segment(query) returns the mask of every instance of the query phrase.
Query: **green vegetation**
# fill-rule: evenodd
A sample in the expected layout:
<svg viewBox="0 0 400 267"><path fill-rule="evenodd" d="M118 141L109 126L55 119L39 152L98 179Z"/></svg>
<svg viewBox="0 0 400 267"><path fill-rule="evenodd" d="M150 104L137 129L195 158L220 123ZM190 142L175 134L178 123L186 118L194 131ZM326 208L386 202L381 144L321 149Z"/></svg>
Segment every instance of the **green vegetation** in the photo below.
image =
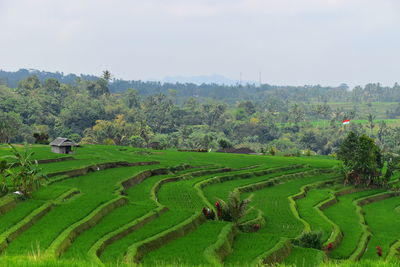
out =
<svg viewBox="0 0 400 267"><path fill-rule="evenodd" d="M297 207L300 217L304 219L310 226L310 229L314 231L321 231L322 235L321 240L325 241L329 238L333 230L331 225L323 215L321 215L321 211L317 207L318 204L327 199L328 199L333 189L327 188L319 188L308 191L306 197L300 199L296 201Z"/></svg>
<svg viewBox="0 0 400 267"><path fill-rule="evenodd" d="M400 232L397 226L399 225L400 221L399 211L400 201L400 197L394 197L371 203L363 207L363 211L365 212L365 218L372 235L371 239L368 243L368 247L363 256L366 259L378 259L376 247L381 246L383 254L382 257L386 257L392 244L400 239Z"/></svg>
<svg viewBox="0 0 400 267"><path fill-rule="evenodd" d="M72 159L56 162L41 163L38 167L51 176L48 183L34 191L29 199L23 200L10 193L0 198L0 238L1 260L12 266L31 257L33 266L91 266L97 266L103 263L107 266L122 266L129 261L137 261L146 266L208 266L222 264L226 266L253 266L261 262L291 264L298 266L320 266L327 258L342 259L351 257L365 245L369 247L362 257L368 259L378 259L374 247L380 245L386 258L391 245L400 240L400 235L396 229L399 200L394 191L389 191L394 196L361 206L356 205L362 198L388 192L387 188L369 189L341 195L342 190L355 190L352 186L343 187L339 174L335 172L336 160L313 157L290 157L212 153L181 152L170 150L158 151L116 146L86 145L77 149ZM79 173L75 170L100 164L123 161L128 163L151 162L151 165L112 165L108 168ZM203 208L219 211L214 205L217 199L222 209L221 220L209 220L202 213ZM339 240L326 256L325 252L335 230L335 223L343 234L343 240ZM39 160L51 159L52 154L44 151L42 146L34 145L32 151L41 150ZM365 228L363 215L373 236L367 245L364 239ZM339 201L320 211L319 206L336 197ZM53 176L51 174L74 170L74 177L69 177L66 173ZM305 233L311 231L320 231L321 235L315 237ZM397 183L397 170L393 169L392 183ZM2 147L3 155L10 155L11 151L6 147ZM389 219L382 224L378 223L381 216ZM240 203L252 195L251 202Z"/></svg>
<svg viewBox="0 0 400 267"><path fill-rule="evenodd" d="M46 178L41 172L38 166L38 162L33 160L32 157L35 154L29 148L28 144L26 143L23 151L18 150L14 146L10 144L13 154L11 157L14 161L14 163L11 163L8 169L2 171L4 176L5 180L10 179L13 186L13 190L17 190L22 197L29 197L32 193L32 192L40 187L46 179ZM6 165L6 161L3 161L3 165Z"/></svg>
<svg viewBox="0 0 400 267"><path fill-rule="evenodd" d="M297 247L293 247L290 255L284 261L284 263L290 266L290 265L294 265L298 267L307 267L320 266L322 263L325 257L324 252L320 250L309 248Z"/></svg>
<svg viewBox="0 0 400 267"><path fill-rule="evenodd" d="M54 208L39 221L8 246L7 250L7 254L21 254L30 252L32 248L39 249L43 251L48 248L53 240L65 229L72 224L83 218L100 205L116 197L114 194L116 183L132 177L139 172L150 168L147 166L145 167L134 167L122 168L114 170L105 170L83 176L78 179L71 179L60 182L59 185L69 188L77 188L81 193L76 197L80 200L69 201L59 206ZM36 244L31 241L35 240Z"/></svg>
<svg viewBox="0 0 400 267"><path fill-rule="evenodd" d="M161 262L169 264L175 264L175 263L187 265L205 265L209 264L204 256L204 252L208 246L216 242L219 233L226 224L226 222L214 221L204 223L195 230L184 237L170 243L155 251L149 253L144 259L143 264L151 266L157 265L157 262ZM184 249L189 248L191 249Z"/></svg>
<svg viewBox="0 0 400 267"><path fill-rule="evenodd" d="M387 151L396 152L400 147L398 141L400 130L399 84L389 87L378 84L369 84L362 88L358 86L351 91L345 86L334 87L304 86L299 87L263 85L231 86L180 84L162 84L147 82L109 81L110 74L107 70L101 77L88 76L72 81L70 77L54 74L50 77L48 73L38 72L30 77L28 72L16 73L12 82L8 80L0 85L0 143L23 142L45 144L59 136L66 137L82 144L98 144L140 147L216 150L220 148L236 147L248 147L255 151L272 155L334 155L340 143L350 131L376 138L379 145ZM349 118L352 122L346 127L340 123Z"/></svg>
<svg viewBox="0 0 400 267"><path fill-rule="evenodd" d="M345 177L345 183L368 186L373 185L379 185L381 186L387 184L391 180L392 172L387 171L385 176L382 175L382 170L384 166L383 157L380 148L376 145L374 140L365 135L357 136L354 132L350 132L346 138L340 146L337 154L339 159L343 161L342 171Z"/></svg>
<svg viewBox="0 0 400 267"><path fill-rule="evenodd" d="M339 243L338 247L333 250L329 255L330 257L340 259L344 259L349 258L356 249L362 235L363 231L362 225L359 223L362 219L362 215L357 212L356 204L354 202L358 199L366 196L373 195L378 193L383 192L383 189L375 189L371 190L365 190L355 193L345 194L342 196L338 197L338 203L328 208L323 211L328 217L330 219L339 226L343 234L343 240Z"/></svg>

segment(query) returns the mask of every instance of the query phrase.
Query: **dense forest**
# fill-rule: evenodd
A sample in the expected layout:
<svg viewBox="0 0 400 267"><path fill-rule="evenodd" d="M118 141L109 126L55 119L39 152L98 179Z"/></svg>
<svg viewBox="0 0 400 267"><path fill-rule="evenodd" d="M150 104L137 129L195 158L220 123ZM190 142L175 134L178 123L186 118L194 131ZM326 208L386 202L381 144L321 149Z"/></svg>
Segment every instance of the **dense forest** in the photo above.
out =
<svg viewBox="0 0 400 267"><path fill-rule="evenodd" d="M351 90L344 84L337 87L308 86L296 87L291 86L251 85L228 86L213 84L173 84L167 83L115 80L107 70L101 77L23 70L16 72L8 72L0 71L0 142L18 142L45 143L58 136L67 137L81 143L129 145L139 147L145 147L157 141L162 148L183 148L188 149L230 147L249 147L259 152L295 154L302 153L327 155L335 153L340 143L350 130L360 134L365 133L376 139L381 148L387 151L397 152L400 144L400 128L374 119L397 118L400 114L400 94L400 87L397 83L392 87L384 87L379 84L368 84L363 87L357 86ZM344 119L366 119L364 124L353 122L345 126L340 123ZM377 101L383 105L376 105Z"/></svg>

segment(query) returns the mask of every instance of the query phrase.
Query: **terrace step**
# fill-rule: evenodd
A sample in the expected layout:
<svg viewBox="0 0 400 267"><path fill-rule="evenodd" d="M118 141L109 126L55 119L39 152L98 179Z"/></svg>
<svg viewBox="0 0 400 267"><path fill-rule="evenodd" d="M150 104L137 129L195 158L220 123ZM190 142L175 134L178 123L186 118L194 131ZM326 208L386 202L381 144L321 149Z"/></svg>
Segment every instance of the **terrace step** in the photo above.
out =
<svg viewBox="0 0 400 267"><path fill-rule="evenodd" d="M141 183L143 180L155 175L166 174L172 171L181 170L187 168L191 168L191 166L180 166L173 168L163 168L152 170L144 171L138 174L133 177L121 182L119 189L116 194L121 196L116 199L113 199L97 208L84 218L71 226L60 234L59 237L54 240L50 246L46 251L46 255L58 257L69 247L79 234L92 227L98 223L102 218L115 209L121 206L126 204L128 201L126 197L122 196L125 190L134 185ZM139 165L148 165L142 163ZM133 164L132 162L127 164ZM132 166L137 166L136 164Z"/></svg>
<svg viewBox="0 0 400 267"><path fill-rule="evenodd" d="M319 182L309 185L303 186L300 191L300 192L288 198L291 203L292 211L299 220L302 221L305 227L304 230L306 232L313 230L320 230L325 227L319 228L324 224L328 224L331 228L327 231L331 234L323 239L325 247L330 241L330 237L335 236L335 231L340 232L340 228L339 230L336 229L334 224L325 216L319 208L320 202L326 201L328 197L324 191L320 191L328 185L332 185L340 181L340 179L334 179L329 181ZM299 204L309 200L308 195L316 192L321 192L319 196L323 199L315 199L319 202L308 203L307 208L306 210L303 206L303 209L299 208L304 204ZM317 220L316 223L312 223L311 220ZM322 221L319 220L322 219L324 223L322 225ZM311 221L307 221L307 217ZM313 206L308 206L310 204ZM330 192L331 190L327 191Z"/></svg>
<svg viewBox="0 0 400 267"><path fill-rule="evenodd" d="M147 248L150 247L146 244L160 243L159 244L170 241L176 238L174 229L169 229L153 237L151 237L142 242L136 243L137 246L135 248L135 244L128 249L129 252L125 258L129 260L133 260L138 261L148 252ZM204 174L209 176L213 174L222 173L233 171L239 171L251 169L258 167L259 166L251 166L247 167L238 169L224 168L212 170L207 170L180 176L164 179L155 184L152 190L152 197L155 201L159 202L158 192L162 186L167 183L182 181L190 181L196 177L203 179ZM196 213L190 218L180 224L175 227L177 227L178 237L186 235L189 232L197 227L203 220L202 214ZM158 203L159 207L163 207L162 203ZM153 247L149 250L153 250L159 246ZM144 253L141 252L144 248Z"/></svg>
<svg viewBox="0 0 400 267"><path fill-rule="evenodd" d="M138 193L139 187L133 185L138 185L149 178L150 176L144 179L135 179L122 182L123 186L122 191L130 205L119 208L112 212L117 212L124 210L130 214L132 214L131 221L127 221L128 218L124 218L127 222L124 224L119 225L119 228L110 229L110 232L104 232L105 228L105 225L100 226L100 232L104 235L102 238L95 240L95 244L87 248L89 258L99 263L100 263L99 257L106 248L114 242L122 238L131 232L140 228L169 209L165 208L162 208L155 211L148 212L145 214L134 212L133 213L128 210L129 206L135 203L130 203L132 200L131 191L127 188L138 188L134 190ZM161 170L152 170L151 177L161 174L180 171L184 172L190 169L190 172L184 174L187 175L198 171L196 169L192 170L191 166L181 167L169 168ZM78 247L74 247L74 251L67 251L67 257L75 257L77 252ZM113 213L111 213L106 216L108 222L111 221L109 217ZM96 232L97 223L93 229ZM81 237L84 238L85 234ZM100 224L103 224L103 220Z"/></svg>
<svg viewBox="0 0 400 267"><path fill-rule="evenodd" d="M371 228L366 221L365 210L363 207L370 204L386 200L390 198L400 197L400 192L386 192L384 193L366 197L359 200L355 203L358 205L360 211L363 215L364 231L359 243L357 250L353 254L351 258L355 260L358 260L364 257L365 253L368 248L370 241L374 239L378 233L374 235L371 231ZM394 222L392 228L395 229L397 228L397 224ZM372 247L368 252L372 252L376 248ZM386 254L388 250L385 248L383 252ZM388 217L385 217L385 221L389 219ZM391 242L392 247L395 243ZM386 244L377 244L383 246ZM394 220L398 217L394 216ZM396 204L400 203L399 200Z"/></svg>
<svg viewBox="0 0 400 267"><path fill-rule="evenodd" d="M275 173L275 172L279 172L291 170L295 170L300 169L304 167L304 165L293 165L289 166L275 168L269 168L261 170L250 172L245 172L237 174L216 177L202 181L196 184L195 187L199 194L210 209L214 209L215 210L214 206L210 202L205 196L204 192L204 188L209 187L215 184L221 184L225 182L242 179L249 179L253 177L262 176Z"/></svg>
<svg viewBox="0 0 400 267"><path fill-rule="evenodd" d="M140 262L144 256L146 254L177 238L182 237L196 229L197 227L205 221L203 214L199 212L195 212L190 218L172 228L140 242L134 244L128 248L128 251L125 257L125 261L130 262ZM160 203L159 203L158 192L162 186L167 183L191 180L195 177L201 177L205 175L209 175L214 174L235 171L247 170L256 167L247 167L238 169L224 168L213 170L207 170L180 176L164 179L158 182L153 188L152 192L152 196L159 204L159 208L164 206Z"/></svg>
<svg viewBox="0 0 400 267"><path fill-rule="evenodd" d="M320 204L319 207L332 222L337 225L340 230L339 232L335 231L335 236L331 236L329 240L332 244L332 248L329 252L328 257L339 259L345 259L349 258L356 259L363 249L360 243L361 238L365 238L365 231L367 230L363 216L361 212L361 207L357 203L358 200L378 194L384 191L376 189L374 190L368 190L368 188L349 188L337 192L329 199ZM358 238L357 244L353 244L352 237L351 235L358 234L352 230L350 236L348 230L345 231L342 224L342 229L340 229L341 224L331 217L337 213L332 213L332 211L325 209L335 206L336 203L341 202L341 198L346 198L345 204L350 201L352 201L345 207L353 207L354 214L358 217L356 225L353 221L355 217L352 220L348 213L348 216L339 218L347 218L353 222L348 221L345 225L353 227L358 224L361 228L360 231L360 235ZM356 195L352 198L348 199L352 194ZM345 212L351 212L349 210Z"/></svg>
<svg viewBox="0 0 400 267"><path fill-rule="evenodd" d="M18 199L16 197L9 194L1 198L0 207L0 216L8 212L14 208L17 204L18 203Z"/></svg>
<svg viewBox="0 0 400 267"><path fill-rule="evenodd" d="M59 179L56 179L49 182L49 184L71 178L88 174L89 172L93 172L101 170L104 170L112 168L123 167L141 166L148 165L155 165L161 163L156 161L144 162L135 162L131 163L126 161L118 161L116 162L108 162L97 164L92 165L82 168L64 171L61 171L47 174L47 177L64 176Z"/></svg>
<svg viewBox="0 0 400 267"><path fill-rule="evenodd" d="M289 199L294 194L299 194L297 189L311 184L321 183L321 181L330 181L334 178L336 174L322 170L317 170L313 171L309 171L293 174L278 176L274 179L256 183L237 188L241 192L248 194L255 191L253 199L252 205L265 213L266 221L266 225L259 230L256 234L243 233L239 233L235 241L233 253L226 259L226 264L243 264L250 261L254 264L262 264L282 261L286 257L290 254L290 239L299 236L304 228L304 224L294 216ZM251 253L245 254L241 252L247 247L251 245L254 248ZM280 215L275 214L279 209ZM280 236L275 235L280 231ZM266 245L267 239L270 244ZM273 243L275 247L270 247ZM287 202L283 201L286 198Z"/></svg>
<svg viewBox="0 0 400 267"><path fill-rule="evenodd" d="M332 171L330 170L321 169L319 170L313 170L297 173L284 175L265 181L237 188L237 190L241 193L247 193L263 189L263 188L270 187L275 185L280 184L296 179L302 178L308 176L314 176L318 174L327 173L332 173Z"/></svg>
<svg viewBox="0 0 400 267"><path fill-rule="evenodd" d="M42 159L36 160L38 164L42 164L53 163L67 161L75 160L75 158L70 156L66 156L66 157L55 158L47 159ZM20 165L20 163L16 162L15 161L12 165L13 168L21 166Z"/></svg>
<svg viewBox="0 0 400 267"><path fill-rule="evenodd" d="M36 209L18 223L8 230L0 235L0 252L4 251L5 248L16 238L22 233L32 226L35 222L39 220L46 214L55 206L68 199L75 195L81 193L76 189L70 189L65 193L60 196L54 201L48 201L38 208Z"/></svg>

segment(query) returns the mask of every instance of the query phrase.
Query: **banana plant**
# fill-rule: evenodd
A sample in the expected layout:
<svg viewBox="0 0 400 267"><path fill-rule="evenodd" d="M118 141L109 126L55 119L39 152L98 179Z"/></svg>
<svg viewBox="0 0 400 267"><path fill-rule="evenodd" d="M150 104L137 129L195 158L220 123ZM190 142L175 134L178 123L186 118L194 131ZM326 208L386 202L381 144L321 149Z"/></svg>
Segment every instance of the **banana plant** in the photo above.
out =
<svg viewBox="0 0 400 267"><path fill-rule="evenodd" d="M14 189L20 192L27 197L31 195L33 191L40 187L43 183L43 182L47 180L46 176L42 174L37 161L32 159L34 152L32 152L27 144L24 145L24 149L21 151L17 150L15 146L9 144L9 147L12 149L13 155L8 157L14 159L14 163L10 164L8 168L6 169L7 175L11 179Z"/></svg>

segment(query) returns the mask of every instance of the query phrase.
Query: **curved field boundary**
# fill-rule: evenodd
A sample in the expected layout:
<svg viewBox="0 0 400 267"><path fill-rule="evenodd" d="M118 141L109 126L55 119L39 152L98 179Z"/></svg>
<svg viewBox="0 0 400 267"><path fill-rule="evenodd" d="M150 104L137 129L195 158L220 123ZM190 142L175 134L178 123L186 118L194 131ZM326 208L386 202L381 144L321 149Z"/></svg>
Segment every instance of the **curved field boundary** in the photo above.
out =
<svg viewBox="0 0 400 267"><path fill-rule="evenodd" d="M293 165L289 166L276 168L270 168L263 170L252 172L241 173L232 175L222 176L212 178L198 183L198 187L203 188L209 186L213 184L220 183L227 181L238 179L243 179L250 178L254 176L260 176L268 174L296 169L303 168L306 166L304 165Z"/></svg>
<svg viewBox="0 0 400 267"><path fill-rule="evenodd" d="M292 247L291 240L287 238L281 238L280 242L279 242L272 248L268 251L256 258L253 264L272 264L278 262L282 262L291 252ZM304 231L310 231L311 229L310 224L303 219L298 213L297 206L295 200L302 198L306 196L308 190L315 188L321 187L330 184L334 183L338 180L336 179L326 181L313 183L301 187L300 192L290 196L288 198L290 208L295 218L302 222L304 226ZM300 176L298 174L294 175L283 175L285 176L291 176L294 178L298 178L306 176L311 173L312 174L316 174L320 173L320 169L315 171L302 172ZM283 176L274 178L280 180L275 183L268 185L273 186L279 184ZM286 179L286 177L284 179L285 182L293 179ZM257 185L256 190L260 189Z"/></svg>
<svg viewBox="0 0 400 267"><path fill-rule="evenodd" d="M310 224L301 217L298 211L296 200L306 197L308 191L315 188L320 188L330 184L333 184L339 180L337 179L327 181L315 183L301 187L300 192L291 196L288 197L289 202L290 204L290 208L292 212L294 215L294 217L301 221L304 225L304 229L303 231L307 232L311 231L311 227Z"/></svg>
<svg viewBox="0 0 400 267"><path fill-rule="evenodd" d="M79 234L88 229L92 227L99 222L102 218L115 209L127 203L127 198L122 195L126 189L136 184L141 183L145 179L150 177L154 175L165 174L173 170L177 170L191 167L189 166L179 166L174 168L164 168L153 170L147 170L140 173L120 183L119 188L116 193L119 197L111 200L93 210L91 213L81 220L75 223L62 232L51 244L45 253L50 256L58 257L69 247Z"/></svg>
<svg viewBox="0 0 400 267"><path fill-rule="evenodd" d="M63 157L52 159L45 159L37 160L38 163L41 164L49 163L60 162L64 161L75 160L75 158L70 156L66 156L68 157Z"/></svg>
<svg viewBox="0 0 400 267"><path fill-rule="evenodd" d="M242 223L240 223L239 227L240 231L245 232L254 232L253 225L255 224L259 224L260 226L264 226L266 221L265 220L264 216L264 212L259 209L258 208L256 218L252 219L249 220Z"/></svg>
<svg viewBox="0 0 400 267"><path fill-rule="evenodd" d="M270 187L279 184L295 179L302 178L306 176L310 176L323 173L329 173L333 171L328 170L324 170L320 169L322 170L313 170L302 172L291 174L284 175L265 181L252 184L236 188L240 193L257 191L262 189L266 187Z"/></svg>
<svg viewBox="0 0 400 267"><path fill-rule="evenodd" d="M279 242L272 248L266 252L256 258L251 265L253 265L258 266L268 264L266 265L276 264L277 262L281 262L286 258L288 257L291 252L292 246L290 239L286 238L281 238Z"/></svg>
<svg viewBox="0 0 400 267"><path fill-rule="evenodd" d="M319 215L325 219L332 227L333 230L330 236L325 242L322 247L324 247L328 246L329 242L330 244L331 242L334 249L341 241L343 237L343 233L341 231L340 227L332 221L323 213L323 209L327 208L329 206L327 205L324 206L325 202L325 201L329 201L333 197L334 199L334 195L332 197L327 200L321 202L314 207L317 211Z"/></svg>
<svg viewBox="0 0 400 267"><path fill-rule="evenodd" d="M7 195L1 200L3 200L1 204L0 202L0 215L2 215L13 209L17 204L18 202L17 198L12 196L13 195Z"/></svg>
<svg viewBox="0 0 400 267"><path fill-rule="evenodd" d="M96 263L100 265L103 264L100 258L101 254L103 253L107 246L111 245L114 242L122 238L132 232L140 228L144 225L151 221L160 216L164 213L168 211L167 206L162 208L157 208L156 210L149 213L137 219L121 228L109 233L97 241L90 249L88 253L91 259Z"/></svg>
<svg viewBox="0 0 400 267"><path fill-rule="evenodd" d="M140 262L144 255L151 251L161 247L163 245L177 238L182 237L194 230L201 224L206 220L203 214L200 212L195 214L181 223L170 229L164 231L160 233L148 238L140 242L134 244L128 248L127 253L125 257L125 262ZM187 180L194 177L216 173L230 172L233 169L229 168L220 168L222 169L198 171L198 172L164 179L156 183L153 187L151 193L152 198L157 204L160 208L165 206L160 203L157 196L160 189L162 185L170 182L174 182L183 180ZM242 169L255 168L253 167L247 167Z"/></svg>
<svg viewBox="0 0 400 267"><path fill-rule="evenodd" d="M140 218L111 233L108 234L103 238L98 241L93 245L89 251L90 256L96 263L101 263L101 260L99 258L107 246L120 239L127 235L133 231L138 229L147 223L153 220L169 210L169 209L160 203L159 202L157 197L157 193L161 186L163 184L180 180L185 180L189 179L193 177L214 173L229 171L226 167L221 169L211 170L205 170L193 172L181 175L174 177L164 179L158 182L152 187L151 192L151 199L155 202L158 207ZM143 177L142 179L129 180L122 183L123 187L126 188L134 185L143 181ZM169 169L160 169L156 170L151 171L157 174L165 174ZM175 171L191 168L191 166L179 166L173 169Z"/></svg>
<svg viewBox="0 0 400 267"><path fill-rule="evenodd" d="M334 193L331 197L316 206L320 212L321 216L322 216L332 225L333 229L331 236L328 239L324 244L324 246L327 246L330 242L332 245L332 249L336 248L342 240L343 238L343 234L339 226L327 217L323 212L323 210L337 203L338 201L337 197L342 195L354 193L365 190L366 189L360 188L348 188Z"/></svg>
<svg viewBox="0 0 400 267"><path fill-rule="evenodd" d="M132 263L132 262L139 263L145 254L160 247L169 242L177 238L184 236L195 229L206 220L206 219L202 213L197 213L192 216L181 223L172 228L146 239L129 247L127 253L125 257L125 261Z"/></svg>
<svg viewBox="0 0 400 267"><path fill-rule="evenodd" d="M67 161L71 160L75 160L76 159L70 156L66 156L66 157L55 158L51 159L42 159L36 160L38 164L42 164L51 163ZM20 163L17 162L13 163L12 164L12 168L21 166L20 165Z"/></svg>
<svg viewBox="0 0 400 267"><path fill-rule="evenodd" d="M223 227L220 233L217 238L216 242L207 248L206 248L204 252L204 256L209 263L214 266L222 265L224 258L232 252L232 247L237 230L237 229L232 222Z"/></svg>
<svg viewBox="0 0 400 267"><path fill-rule="evenodd" d="M186 174L179 176L164 179L156 183L156 184L152 191L156 201L158 201L158 197L157 196L158 192L162 185L163 185L170 182L174 182L182 180L186 180L190 179L194 177L199 177L199 176L212 174L228 172L233 171L231 168L221 168L223 169L209 170L199 171L194 173Z"/></svg>
<svg viewBox="0 0 400 267"><path fill-rule="evenodd" d="M83 168L70 170L51 173L47 174L47 177L64 176L59 179L56 179L48 182L51 184L55 182L57 182L70 178L84 175L90 172L94 172L96 171L119 167L129 167L136 166L153 165L161 163L157 161L143 162L136 162L130 163L126 161L119 161L115 162L109 162L96 164L88 166Z"/></svg>
<svg viewBox="0 0 400 267"><path fill-rule="evenodd" d="M226 181L229 181L239 179L247 179L256 176L260 176L273 173L276 172L289 171L287 170L299 169L305 167L305 165L293 165L284 167L276 168L270 168L263 170L253 172L249 172L230 175L215 177L195 184L195 187L198 192L199 195L203 201L207 204L209 208L214 210L215 211L214 205L212 205L209 201L204 195L203 188L218 183L222 183Z"/></svg>
<svg viewBox="0 0 400 267"><path fill-rule="evenodd" d="M393 243L389 250L389 252L386 258L386 259L391 260L398 260L400 251L400 240L394 243Z"/></svg>
<svg viewBox="0 0 400 267"><path fill-rule="evenodd" d="M313 171L308 171L278 176L269 180L248 185L236 188L240 193L254 191L262 189L265 187L272 186L294 179L316 174L327 172L326 170L311 170ZM291 250L291 244L290 239L282 238L280 242L276 244L273 248L262 254L257 257L253 263L257 265L257 264L262 263L270 263L274 262L281 261L289 255ZM298 168L298 166L290 166L289 168L285 167L281 168L265 170L261 173L269 173L278 171L284 171ZM201 183L199 183L201 188L202 188L210 184L213 184L217 182L223 182L225 179L217 179L225 177L217 177L211 182L207 180ZM242 174L235 176L242 179ZM230 176L228 180L233 180ZM245 177L248 177L248 172ZM253 220L247 223L248 224L252 222ZM303 166L301 164L300 168Z"/></svg>
<svg viewBox="0 0 400 267"><path fill-rule="evenodd" d="M83 219L75 223L69 227L64 231L54 240L46 251L45 254L52 256L58 257L69 247L79 234L95 225L99 221L106 215L113 210L127 203L127 199L124 197L119 197L118 199L114 199L102 205L94 210L87 216Z"/></svg>
<svg viewBox="0 0 400 267"><path fill-rule="evenodd" d="M382 193L370 196L365 197L354 201L357 207L357 212L360 216L360 224L362 225L363 233L361 237L357 247L353 254L351 255L349 259L352 260L358 260L361 258L365 251L367 247L372 234L367 224L363 215L362 206L366 205L370 203L380 201L389 198L397 196L400 196L400 192L391 192L387 193Z"/></svg>
<svg viewBox="0 0 400 267"><path fill-rule="evenodd" d="M247 185L245 186L236 188L240 193L247 192L251 192L260 190L266 187L270 187L284 183L295 179L302 178L308 176L312 176L323 173L333 173L330 170L318 169L314 170L278 176L275 178L265 181ZM267 264L271 264L282 261L290 255L292 246L290 238L284 238L282 237L278 243L272 248L256 257L252 264L253 265ZM297 219L301 221L306 228L311 226L299 216L296 206L295 201L291 198L295 196L300 197L300 196L304 197L309 187L314 187L316 186L334 182L336 179L322 182L317 182L303 186L300 192L288 197L289 205L293 215Z"/></svg>
<svg viewBox="0 0 400 267"><path fill-rule="evenodd" d="M75 195L80 193L80 191L76 189L71 189L66 192L53 201L48 201L40 207L36 209L27 216L17 224L2 234L0 236L0 252L4 251L4 250L8 245L11 242L16 238L22 233L32 226L34 223L40 219L47 213L56 205L58 205L62 202L70 198Z"/></svg>
<svg viewBox="0 0 400 267"><path fill-rule="evenodd" d="M323 210L331 206L335 205L338 201L337 197L345 195L359 192L367 190L372 188L356 188L352 187L334 193L332 197L324 201L317 205L317 206L321 213L328 221L332 223L334 230L328 240L324 243L324 247L331 243L333 249L339 245L343 238L343 233L338 225L331 221L323 212ZM356 209L356 212L360 218L359 222L362 228L362 234L358 243L358 246L350 256L349 259L354 260L358 260L363 254L365 250L368 243L370 237L370 233L366 224L364 218L362 211L361 206L365 205L371 201L376 197L383 194L381 193L370 196L364 197L360 199L357 199L352 202ZM358 201L363 201L361 205L358 204Z"/></svg>
<svg viewBox="0 0 400 267"><path fill-rule="evenodd" d="M298 211L298 208L295 200L297 200L306 197L309 190L316 188L320 188L330 184L333 184L339 180L337 179L327 181L314 183L312 184L306 185L302 187L301 188L299 193L293 195L288 197L290 208L295 218L302 222L304 226L304 230L303 231L307 232L311 231L311 227L310 224L301 217Z"/></svg>

